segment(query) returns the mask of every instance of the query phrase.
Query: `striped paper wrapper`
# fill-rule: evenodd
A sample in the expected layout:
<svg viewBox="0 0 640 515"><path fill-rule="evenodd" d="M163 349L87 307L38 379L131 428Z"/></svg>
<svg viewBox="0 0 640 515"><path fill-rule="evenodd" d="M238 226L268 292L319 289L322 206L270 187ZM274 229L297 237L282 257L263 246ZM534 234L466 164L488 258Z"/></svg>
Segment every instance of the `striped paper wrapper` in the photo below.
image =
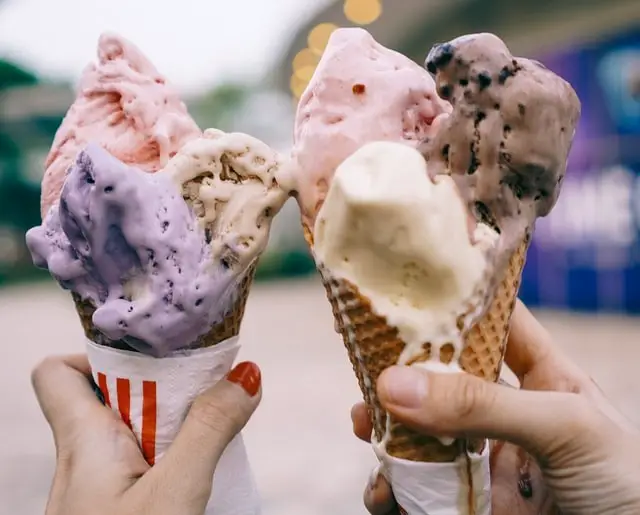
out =
<svg viewBox="0 0 640 515"><path fill-rule="evenodd" d="M105 402L129 427L135 435L145 458L151 466L159 461L176 436L192 402L198 395L221 379L228 373L239 350L238 336L209 347L177 352L160 359L133 352L114 349L87 341L87 350L94 380L99 387ZM214 474L211 497L205 515L256 515L260 513L260 501L242 438L239 433L232 441L223 454Z"/></svg>

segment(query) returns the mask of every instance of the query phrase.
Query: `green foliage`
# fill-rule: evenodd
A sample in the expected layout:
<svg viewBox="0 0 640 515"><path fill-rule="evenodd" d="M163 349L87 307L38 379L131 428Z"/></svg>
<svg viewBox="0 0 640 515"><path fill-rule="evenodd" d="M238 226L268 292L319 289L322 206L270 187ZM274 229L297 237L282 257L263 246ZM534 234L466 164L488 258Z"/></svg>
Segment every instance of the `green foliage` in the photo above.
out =
<svg viewBox="0 0 640 515"><path fill-rule="evenodd" d="M26 86L38 84L38 78L32 73L22 68L15 64L0 58L0 93L4 90L18 86ZM19 149L10 134L7 133L0 120L0 157L15 157L19 155Z"/></svg>
<svg viewBox="0 0 640 515"><path fill-rule="evenodd" d="M288 252L267 253L260 259L256 273L256 280L267 280L280 279L286 277L296 277L308 275L315 271L315 265L309 253L302 251L286 251Z"/></svg>
<svg viewBox="0 0 640 515"><path fill-rule="evenodd" d="M235 83L226 83L218 86L213 89L208 93L190 105L190 111L198 124L202 127L215 127L225 131L229 131L233 130L233 119L249 96L251 92L251 88L245 84Z"/></svg>
<svg viewBox="0 0 640 515"><path fill-rule="evenodd" d="M12 87L34 85L38 83L38 78L30 72L8 61L0 59L0 91Z"/></svg>

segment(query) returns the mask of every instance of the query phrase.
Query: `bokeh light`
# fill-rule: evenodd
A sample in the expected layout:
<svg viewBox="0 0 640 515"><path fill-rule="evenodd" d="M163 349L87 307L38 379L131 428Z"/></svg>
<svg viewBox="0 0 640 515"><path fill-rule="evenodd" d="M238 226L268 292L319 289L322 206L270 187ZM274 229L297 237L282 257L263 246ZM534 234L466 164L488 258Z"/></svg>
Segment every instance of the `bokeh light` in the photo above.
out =
<svg viewBox="0 0 640 515"><path fill-rule="evenodd" d="M296 99L299 99L307 86L308 82L293 74L290 80L290 88L292 93Z"/></svg>
<svg viewBox="0 0 640 515"><path fill-rule="evenodd" d="M308 37L308 45L309 49L319 55L321 55L326 47L329 39L334 30L340 28L336 25L331 23L321 23L311 30Z"/></svg>
<svg viewBox="0 0 640 515"><path fill-rule="evenodd" d="M294 71L294 75L306 82L310 81L315 71L315 66L305 66Z"/></svg>
<svg viewBox="0 0 640 515"><path fill-rule="evenodd" d="M295 74L301 77L305 76L298 73L299 70L303 70L310 67L314 69L317 65L319 61L320 56L308 48L306 48L297 53L293 60L292 66Z"/></svg>
<svg viewBox="0 0 640 515"><path fill-rule="evenodd" d="M347 19L352 22L359 25L367 25L372 23L380 17L382 13L382 6L380 0L346 0L344 6L344 13Z"/></svg>

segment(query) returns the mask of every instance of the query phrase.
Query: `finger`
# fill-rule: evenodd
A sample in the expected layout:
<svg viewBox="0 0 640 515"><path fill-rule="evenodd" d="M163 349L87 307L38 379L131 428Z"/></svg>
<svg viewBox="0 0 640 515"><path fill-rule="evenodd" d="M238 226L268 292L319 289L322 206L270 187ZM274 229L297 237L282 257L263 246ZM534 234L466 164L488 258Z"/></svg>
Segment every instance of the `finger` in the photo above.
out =
<svg viewBox="0 0 640 515"><path fill-rule="evenodd" d="M351 415L354 434L360 439L366 442L370 442L373 428L373 426L367 409L365 403L359 403L352 406Z"/></svg>
<svg viewBox="0 0 640 515"><path fill-rule="evenodd" d="M505 362L521 382L526 374L538 363L544 360L557 351L552 342L552 337L518 298L512 317L509 336L505 354Z"/></svg>
<svg viewBox="0 0 640 515"><path fill-rule="evenodd" d="M526 377L535 375L536 379L534 389L554 390L578 393L591 388L591 381L588 375L566 355L562 349L553 343L552 337L527 308L518 299L514 312L510 335L505 354L505 362L518 378L521 384L526 388Z"/></svg>
<svg viewBox="0 0 640 515"><path fill-rule="evenodd" d="M637 433L637 428L605 398L604 393L588 375L566 356L564 352L553 344L551 336L524 305L521 301L517 300L513 316L510 335L505 354L505 361L523 384L525 376L532 374L536 369L544 374L533 373L537 376L535 389L549 389L560 391L580 393L593 400L602 413L624 430Z"/></svg>
<svg viewBox="0 0 640 515"><path fill-rule="evenodd" d="M511 441L540 456L544 456L573 439L591 438L605 430L604 426L609 423L584 397L570 393L528 391L504 387L478 378L470 374L438 374L412 367L391 367L382 373L377 384L379 398L383 406L400 421L420 431L438 436L481 437Z"/></svg>
<svg viewBox="0 0 640 515"><path fill-rule="evenodd" d="M393 495L392 490L389 484L382 474L378 473L376 469L364 492L363 499L365 506L371 515L392 515L397 513L397 504Z"/></svg>
<svg viewBox="0 0 640 515"><path fill-rule="evenodd" d="M237 365L227 376L197 398L194 402L176 438L161 461L156 465L135 485L139 491L161 493L154 496L154 501L163 506L161 513L178 513L201 512L206 505L210 495L214 471L222 453L230 442L243 428L259 404L261 397L261 377L260 370L254 363L244 362Z"/></svg>
<svg viewBox="0 0 640 515"><path fill-rule="evenodd" d="M90 381L91 372L87 358L83 355L72 355L46 358L33 369L31 378L33 387L38 401L45 417L52 429L55 442L59 449L65 442L74 440L77 428L84 427L89 423L109 417L113 417L112 413L101 404L96 397Z"/></svg>
<svg viewBox="0 0 640 515"><path fill-rule="evenodd" d="M640 433L640 429L624 414L616 409L616 407L610 402L602 389L594 379L591 379L592 390L587 392L587 394L594 402L595 406L606 416L622 429L628 432L636 434Z"/></svg>

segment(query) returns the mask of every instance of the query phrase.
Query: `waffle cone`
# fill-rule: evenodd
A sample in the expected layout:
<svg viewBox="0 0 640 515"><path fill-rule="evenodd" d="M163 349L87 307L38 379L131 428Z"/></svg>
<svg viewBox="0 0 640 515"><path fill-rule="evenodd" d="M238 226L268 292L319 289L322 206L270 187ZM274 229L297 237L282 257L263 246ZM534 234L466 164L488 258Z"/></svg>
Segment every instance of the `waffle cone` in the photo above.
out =
<svg viewBox="0 0 640 515"><path fill-rule="evenodd" d="M378 377L383 370L396 364L405 344L399 337L397 328L387 324L384 318L374 313L370 301L358 291L357 287L345 280L332 277L328 272L320 267L319 271L333 312L337 330L342 336L372 420L376 439L380 442L386 430L387 415L380 405L375 388ZM465 338L465 345L459 361L463 370L490 381L496 381L499 376L506 346L511 317L515 304L530 239L528 235L511 256L490 306L485 315L470 329ZM482 449L482 441L459 442L455 445L445 446L437 438L420 434L391 419L391 431L386 446L387 454L412 461L431 462L446 462L453 461L468 449L478 452ZM440 360L448 364L452 357L451 349L444 345L440 350ZM430 358L430 346L426 344L424 353L412 362L421 362ZM307 243L313 249L313 235L307 227L303 227Z"/></svg>
<svg viewBox="0 0 640 515"><path fill-rule="evenodd" d="M249 293L255 274L256 264L253 263L238 286L238 290L235 301L220 323L216 324L206 333L200 336L196 341L185 347L192 349L210 347L239 334L240 327ZM110 340L93 325L92 318L96 308L91 301L82 299L75 293L71 293L86 336L90 340L96 344L124 350L132 350L132 346L125 340Z"/></svg>

